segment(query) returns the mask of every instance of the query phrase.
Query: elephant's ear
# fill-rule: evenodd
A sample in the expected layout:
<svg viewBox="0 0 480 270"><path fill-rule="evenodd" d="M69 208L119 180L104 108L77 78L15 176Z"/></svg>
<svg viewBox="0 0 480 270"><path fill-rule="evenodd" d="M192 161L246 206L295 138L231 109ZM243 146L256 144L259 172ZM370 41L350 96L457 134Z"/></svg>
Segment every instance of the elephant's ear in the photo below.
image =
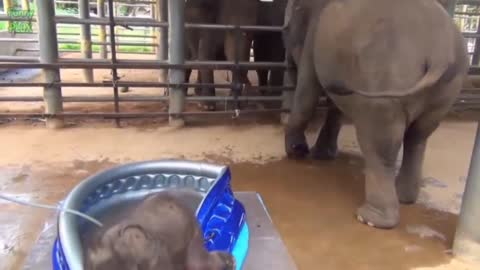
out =
<svg viewBox="0 0 480 270"><path fill-rule="evenodd" d="M120 230L117 238L113 240L113 248L116 254L130 265L151 265L156 263L158 255L158 244L141 225L135 224L128 224L123 226Z"/></svg>

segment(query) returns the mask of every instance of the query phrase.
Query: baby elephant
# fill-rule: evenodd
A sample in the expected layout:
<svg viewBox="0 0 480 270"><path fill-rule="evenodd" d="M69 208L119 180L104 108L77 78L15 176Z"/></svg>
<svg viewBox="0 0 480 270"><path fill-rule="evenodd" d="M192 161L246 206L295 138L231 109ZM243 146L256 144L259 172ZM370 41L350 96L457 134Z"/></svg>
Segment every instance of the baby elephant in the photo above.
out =
<svg viewBox="0 0 480 270"><path fill-rule="evenodd" d="M233 256L227 253L219 252L208 252L204 245L203 235L192 209L187 206L188 196L192 197L192 192L180 191L166 191L153 194L148 196L136 206L126 212L121 220L109 226L86 248L84 265L86 270L235 270L235 261Z"/></svg>

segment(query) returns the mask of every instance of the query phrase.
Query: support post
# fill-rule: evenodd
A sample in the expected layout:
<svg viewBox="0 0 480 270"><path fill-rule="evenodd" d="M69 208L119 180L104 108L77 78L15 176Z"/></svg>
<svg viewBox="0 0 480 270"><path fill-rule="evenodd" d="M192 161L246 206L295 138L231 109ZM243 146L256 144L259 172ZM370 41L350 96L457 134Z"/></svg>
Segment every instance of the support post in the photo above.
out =
<svg viewBox="0 0 480 270"><path fill-rule="evenodd" d="M3 0L3 5L5 14L8 14L9 10L13 7L13 1L11 0ZM7 30L8 29L12 28L11 27L11 23L10 21L6 21Z"/></svg>
<svg viewBox="0 0 480 270"><path fill-rule="evenodd" d="M30 1L28 0L22 0L22 9L25 10L30 10Z"/></svg>
<svg viewBox="0 0 480 270"><path fill-rule="evenodd" d="M101 46L100 44L100 49L99 53L101 59L107 59L108 57L107 45L105 44L107 39L106 38L106 26L104 25L100 25L99 28L99 40L102 44ZM97 0L97 14L99 18L105 18L105 0Z"/></svg>
<svg viewBox="0 0 480 270"><path fill-rule="evenodd" d="M30 5L29 0L22 0L22 9L24 10L28 10L30 9Z"/></svg>
<svg viewBox="0 0 480 270"><path fill-rule="evenodd" d="M88 59L92 59L92 53L91 30L91 26L88 24L81 24L81 53L83 58ZM78 0L79 14L80 19L89 19L90 15L89 8L89 0ZM93 70L90 68L83 69L84 77L85 81L89 83L94 82Z"/></svg>
<svg viewBox="0 0 480 270"><path fill-rule="evenodd" d="M293 102L294 96L295 91L284 91L286 90L282 91L282 100L281 109L290 110L292 109ZM287 66L287 67L284 73L283 80L284 80L283 85L287 86L288 85L294 85L294 82L291 81L289 73L289 69L291 68L291 64L288 59L290 59L289 58L286 51L285 54L285 62ZM286 125L287 125L289 120L290 112L282 112L280 115L280 120L281 124Z"/></svg>
<svg viewBox="0 0 480 270"><path fill-rule="evenodd" d="M448 13L449 13L452 18L453 18L455 14L455 10L457 3L458 0L447 0L447 4L446 8Z"/></svg>
<svg viewBox="0 0 480 270"><path fill-rule="evenodd" d="M169 46L169 60L170 64L184 64L185 58L185 36L184 13L185 1L173 0L168 0L168 16L169 26L168 30ZM183 112L185 104L185 92L183 91L183 87L174 86L169 91L169 114L177 114ZM169 73L169 82L174 85L185 82L185 71L182 69L172 69ZM183 117L176 115L171 115L169 119L170 125L179 127L184 125L184 121Z"/></svg>
<svg viewBox="0 0 480 270"><path fill-rule="evenodd" d="M456 257L469 261L480 262L480 228L479 224L480 216L480 130L478 125L468 176L462 203L462 206L453 247L453 252Z"/></svg>
<svg viewBox="0 0 480 270"><path fill-rule="evenodd" d="M472 65L479 65L480 63L480 38L476 38L475 43L472 60ZM479 21L477 23L477 34L480 34L480 18ZM463 30L462 28L461 30Z"/></svg>
<svg viewBox="0 0 480 270"><path fill-rule="evenodd" d="M56 63L58 59L58 47L56 26L55 19L55 6L54 1L42 1L38 0L36 3L39 32L38 39L39 37L40 59L40 63L51 64ZM63 113L62 94L61 88L62 87L52 85L44 87L44 92L45 112L49 114ZM53 83L60 82L60 73L58 68L44 68L43 72L46 83ZM64 123L62 117L48 118L46 124L47 128L62 128Z"/></svg>
<svg viewBox="0 0 480 270"><path fill-rule="evenodd" d="M158 27L156 30L157 41L158 43L156 54L157 60L162 61L166 61L168 58L168 36L167 29L163 27ZM168 22L168 4L167 0L156 0L155 11L156 17L159 22ZM161 69L159 73L159 82L167 82L168 69Z"/></svg>

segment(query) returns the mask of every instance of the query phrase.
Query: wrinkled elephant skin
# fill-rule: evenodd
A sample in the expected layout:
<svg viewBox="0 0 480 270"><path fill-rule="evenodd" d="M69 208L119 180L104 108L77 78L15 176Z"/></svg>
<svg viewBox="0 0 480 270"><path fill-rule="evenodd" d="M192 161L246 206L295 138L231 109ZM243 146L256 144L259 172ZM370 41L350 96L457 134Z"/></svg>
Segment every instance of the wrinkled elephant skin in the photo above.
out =
<svg viewBox="0 0 480 270"><path fill-rule="evenodd" d="M235 270L235 260L230 254L221 252L208 252L204 245L203 234L200 229L193 210L188 207L185 201L189 201L188 196L196 198L192 192L178 190L157 193L148 196L137 205L125 213L124 217L103 229L98 230L87 246L85 260L86 270L130 270L134 269L155 270L196 270L200 269L223 270Z"/></svg>
<svg viewBox="0 0 480 270"><path fill-rule="evenodd" d="M285 144L287 155L294 158L305 157L309 152L304 133L311 118L320 95L326 95L331 103L325 123L311 152L313 158L330 159L335 158L342 115L351 119L355 127L358 141L365 160L365 204L357 210L357 217L362 222L378 228L392 228L399 224L399 203L414 204L418 195L426 143L457 98L468 69L468 60L464 38L451 18L436 0L290 0L286 9L284 38L287 51L287 60L295 67L288 76L297 80L292 110L286 127ZM395 177L395 163L403 143L403 160L399 174Z"/></svg>

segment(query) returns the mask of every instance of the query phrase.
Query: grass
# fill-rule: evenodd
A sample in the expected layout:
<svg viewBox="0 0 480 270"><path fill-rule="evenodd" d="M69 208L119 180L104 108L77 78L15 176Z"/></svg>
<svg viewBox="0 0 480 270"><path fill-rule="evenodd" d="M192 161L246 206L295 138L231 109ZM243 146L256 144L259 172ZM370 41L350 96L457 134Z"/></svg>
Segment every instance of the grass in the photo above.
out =
<svg viewBox="0 0 480 270"><path fill-rule="evenodd" d="M119 46L119 47L116 52L123 53L152 53L153 49L149 47L143 46ZM78 44L60 44L59 47L60 50L72 50L79 51L80 49L80 45ZM97 54L100 50L100 45L92 45L92 51Z"/></svg>

